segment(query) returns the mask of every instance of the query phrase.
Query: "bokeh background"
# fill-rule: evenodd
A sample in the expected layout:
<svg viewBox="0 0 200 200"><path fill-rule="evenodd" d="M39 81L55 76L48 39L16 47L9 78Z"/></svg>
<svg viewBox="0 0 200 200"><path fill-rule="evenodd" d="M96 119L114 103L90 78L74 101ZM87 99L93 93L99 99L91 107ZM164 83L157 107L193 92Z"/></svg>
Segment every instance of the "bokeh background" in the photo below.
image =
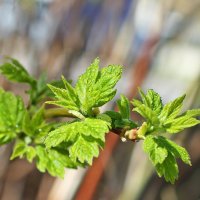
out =
<svg viewBox="0 0 200 200"><path fill-rule="evenodd" d="M120 64L124 66L123 77L117 86L118 90L116 98L122 93L131 98L138 96L137 91L138 85L144 89L152 88L162 95L164 103L184 93L187 94L184 109L200 107L200 0L85 0L0 0L0 56L8 55L17 59L25 66L28 71L37 77L43 72L47 72L49 80L58 78L63 74L67 79L74 80L82 73L95 57L100 57L102 67L111 64ZM111 133L108 134L105 148L98 159L95 159L93 166L86 169L71 170L67 169L64 180L54 178L46 174L42 174L36 170L34 164L29 164L24 160L8 161L12 149L9 145L0 147L0 199L5 200L125 200L200 200L200 128L197 126L174 136L174 140L186 147L191 155L193 166L189 167L179 161L180 173L180 179L172 186L156 176L150 162L142 151L141 143L134 143L130 142L122 143L118 137ZM0 76L1 87L21 94L22 86L12 85ZM107 105L106 109L115 108L112 102Z"/></svg>

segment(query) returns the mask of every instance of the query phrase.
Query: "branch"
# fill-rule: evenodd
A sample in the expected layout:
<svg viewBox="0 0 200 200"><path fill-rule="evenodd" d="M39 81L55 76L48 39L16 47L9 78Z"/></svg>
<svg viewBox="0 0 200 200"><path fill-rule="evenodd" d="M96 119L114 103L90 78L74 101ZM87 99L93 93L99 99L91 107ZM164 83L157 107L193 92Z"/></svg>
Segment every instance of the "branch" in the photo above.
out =
<svg viewBox="0 0 200 200"><path fill-rule="evenodd" d="M77 116L76 116L71 113L66 109L62 108L52 108L45 110L45 113L44 114L46 119L50 118L63 117L73 118L77 118Z"/></svg>

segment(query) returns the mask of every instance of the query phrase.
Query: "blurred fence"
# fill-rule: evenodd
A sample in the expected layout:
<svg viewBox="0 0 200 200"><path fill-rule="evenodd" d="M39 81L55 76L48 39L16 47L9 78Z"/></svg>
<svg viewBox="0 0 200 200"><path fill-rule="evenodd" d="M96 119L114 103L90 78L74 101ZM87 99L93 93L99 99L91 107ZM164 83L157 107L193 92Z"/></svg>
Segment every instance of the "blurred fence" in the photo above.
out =
<svg viewBox="0 0 200 200"><path fill-rule="evenodd" d="M41 72L46 71L49 79L59 78L62 73L69 79L74 80L81 74L94 58L99 56L102 66L110 64L120 64L124 66L124 71L122 79L118 85L117 99L121 93L128 95L130 99L137 95L137 87L140 86L145 89L152 88L161 94L164 102L168 101L185 92L187 96L185 108L200 107L200 0L189 1L185 0L168 1L156 0L70 0L66 1L60 0L0 0L0 56L7 55L18 59L33 75L38 76ZM155 175L150 163L141 150L141 144L121 143L118 138L111 133L108 134L106 146L99 159L95 160L94 164L90 169L66 170L65 180L52 178L47 174L42 174L37 171L34 166L23 160L8 161L11 150L10 145L0 147L0 198L4 200L30 200L34 199L41 200L68 200L72 199L91 200L116 200L169 200L197 200L200 196L200 135L200 130L198 126L176 136L175 140L184 145L191 154L193 166L188 167L180 163L180 180L174 185L169 185ZM20 88L12 85L0 77L0 82L3 87L22 95ZM110 103L107 108L115 107Z"/></svg>

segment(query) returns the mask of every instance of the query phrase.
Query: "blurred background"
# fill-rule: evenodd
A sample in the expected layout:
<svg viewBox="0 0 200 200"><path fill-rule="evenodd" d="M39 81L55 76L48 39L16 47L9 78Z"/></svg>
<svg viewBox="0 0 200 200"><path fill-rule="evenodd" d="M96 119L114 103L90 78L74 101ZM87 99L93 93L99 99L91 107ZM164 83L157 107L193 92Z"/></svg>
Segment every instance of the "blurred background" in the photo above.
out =
<svg viewBox="0 0 200 200"><path fill-rule="evenodd" d="M26 67L28 71L37 77L45 70L48 74L49 80L59 78L62 74L70 80L74 80L82 73L95 57L100 57L102 67L111 64L120 64L124 66L123 76L117 86L118 90L116 98L122 93L130 98L137 97L137 87L141 86L144 90L151 88L157 91L163 98L164 103L186 92L185 109L200 107L200 0L117 0L66 0L0 0L0 56L8 55L17 59ZM7 200L127 200L200 200L200 126L185 130L183 134L175 135L174 140L185 147L191 155L193 166L189 167L179 161L180 177L174 186L157 177L150 162L142 151L141 143L134 143L130 142L122 143L118 137L111 133L107 135L106 146L99 158L95 160L92 168L73 170L66 169L66 174L64 180L54 178L46 174L42 174L36 170L34 164L29 164L24 160L8 161L11 150L9 145L0 147L0 199ZM1 86L8 90L12 90L20 94L21 88L10 84L0 77ZM115 108L115 105L111 102L105 109Z"/></svg>

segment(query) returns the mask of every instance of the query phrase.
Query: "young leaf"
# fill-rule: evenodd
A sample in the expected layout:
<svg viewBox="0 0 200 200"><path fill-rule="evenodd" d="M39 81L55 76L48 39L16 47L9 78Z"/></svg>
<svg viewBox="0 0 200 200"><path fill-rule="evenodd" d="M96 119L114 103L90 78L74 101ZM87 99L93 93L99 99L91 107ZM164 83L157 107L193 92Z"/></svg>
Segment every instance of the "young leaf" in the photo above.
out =
<svg viewBox="0 0 200 200"><path fill-rule="evenodd" d="M159 164L158 163L162 164L166 158L167 158L168 154L167 150L163 147L158 145L156 142L155 138L154 137L150 135L149 137L148 135L144 141L143 146L144 151L149 155L150 159L153 163L155 165Z"/></svg>
<svg viewBox="0 0 200 200"><path fill-rule="evenodd" d="M150 135L145 138L143 145L143 148L145 152L149 155L150 159L156 168L157 172L159 176L164 176L166 180L172 183L178 178L178 167L176 162L176 158L180 158L183 162L189 165L191 165L191 163L189 155L186 150L182 147L171 141L161 136L154 136Z"/></svg>
<svg viewBox="0 0 200 200"><path fill-rule="evenodd" d="M46 151L45 147L41 145L37 145L36 148L36 165L39 171L43 172L47 171L53 176L57 176L61 178L63 178L64 177L65 167L71 168L75 168L79 165L78 164L72 161L69 157L66 151L65 154L61 151L53 149Z"/></svg>
<svg viewBox="0 0 200 200"><path fill-rule="evenodd" d="M38 111L37 110L33 116L30 116L30 114L27 110L25 113L23 118L22 129L25 134L29 136L33 136L36 137L38 130L42 129L45 125L44 114L44 107L42 106Z"/></svg>
<svg viewBox="0 0 200 200"><path fill-rule="evenodd" d="M60 144L64 142L71 142L71 146L69 147L70 157L71 157L74 162L78 159L81 163L88 162L90 165L94 156L95 157L98 156L99 148L99 147L103 146L103 144L105 140L105 134L109 131L110 123L106 121L99 119L86 118L84 121L80 121L67 124L60 127L56 129L48 134L45 141L45 144L48 149L52 147L58 146Z"/></svg>
<svg viewBox="0 0 200 200"><path fill-rule="evenodd" d="M96 117L96 118L104 121L109 123L109 126L112 122L112 120L110 116L104 113L102 114L98 114Z"/></svg>
<svg viewBox="0 0 200 200"><path fill-rule="evenodd" d="M150 108L141 102L141 101L134 99L132 102L134 106L133 112L134 111L135 111L145 118L148 121L146 122L150 122L152 125L157 126L159 124L159 120L157 115L155 111L154 111Z"/></svg>
<svg viewBox="0 0 200 200"><path fill-rule="evenodd" d="M165 138L165 137L160 136L156 138L158 144L159 143L160 146L164 146L168 151L168 152L172 152L171 153L174 157L179 158L186 164L191 165L190 157L188 153L185 149L185 148L182 147L178 145L174 142Z"/></svg>
<svg viewBox="0 0 200 200"><path fill-rule="evenodd" d="M8 143L13 140L16 136L17 135L13 132L5 132L7 133L3 132L4 133L0 132L0 145Z"/></svg>
<svg viewBox="0 0 200 200"><path fill-rule="evenodd" d="M121 95L121 99L117 100L117 104L122 117L122 118L127 119L131 118L130 117L130 104L128 98L123 95Z"/></svg>
<svg viewBox="0 0 200 200"><path fill-rule="evenodd" d="M80 121L67 124L60 127L50 132L47 136L45 142L46 147L49 148L54 147L58 145L62 142L66 141L75 142L77 138L80 134L83 135L87 136L91 136L94 138L102 140L100 141L105 141L105 132L106 134L109 130L109 126L111 125L107 122L99 119L93 119L87 118L83 121Z"/></svg>
<svg viewBox="0 0 200 200"><path fill-rule="evenodd" d="M26 143L24 141L21 140L19 141L15 144L11 157L10 158L10 160L16 159L14 158L18 157L22 158L24 155L26 151Z"/></svg>
<svg viewBox="0 0 200 200"><path fill-rule="evenodd" d="M94 96L91 93L93 92L93 88L96 82L98 76L99 70L99 60L100 59L96 58L87 69L85 73L80 76L77 82L75 89L77 93L78 97L80 101L81 106L81 110L85 113L86 113L94 106L95 102Z"/></svg>
<svg viewBox="0 0 200 200"><path fill-rule="evenodd" d="M186 114L185 116L179 117L169 122L168 120L165 124L166 130L166 131L170 133L177 133L184 130L185 129L196 125L200 123L200 120L196 120L198 119L192 117L188 117Z"/></svg>
<svg viewBox="0 0 200 200"><path fill-rule="evenodd" d="M30 75L29 74L23 66L16 60L12 58L7 58L8 62L5 63L0 66L0 72L4 75L5 75L7 79L16 82L21 82L30 84L32 86L36 84L36 80Z"/></svg>
<svg viewBox="0 0 200 200"><path fill-rule="evenodd" d="M188 110L181 115L181 116L194 117L200 116L200 109L191 109L193 110Z"/></svg>
<svg viewBox="0 0 200 200"><path fill-rule="evenodd" d="M147 106L157 114L160 114L161 111L163 106L162 101L160 95L153 90L151 89L148 90L146 96L144 93L140 88L139 91L139 92L142 98L144 104Z"/></svg>
<svg viewBox="0 0 200 200"><path fill-rule="evenodd" d="M36 111L32 118L32 126L36 128L40 127L41 126L45 123L44 118L44 106L43 106L38 110Z"/></svg>
<svg viewBox="0 0 200 200"><path fill-rule="evenodd" d="M97 80L95 85L94 86L94 90L91 95L94 94L95 96L95 107L99 107L103 105L109 101L112 100L116 93L116 89L114 89L115 86L121 77L122 71L122 67L117 65L110 65L107 67L103 68L100 72Z"/></svg>
<svg viewBox="0 0 200 200"><path fill-rule="evenodd" d="M79 136L75 143L74 144L70 149L70 156L73 161L76 161L77 159L82 163L86 162L90 164L91 166L93 158L93 157L97 157L99 155L99 151L98 144L97 142L88 137L88 138L80 136Z"/></svg>
<svg viewBox="0 0 200 200"><path fill-rule="evenodd" d="M165 123L167 123L168 120L173 120L180 112L182 107L183 101L184 100L186 95L182 95L184 96L179 97L172 101L166 104L163 108L160 115L159 116L160 120Z"/></svg>
<svg viewBox="0 0 200 200"><path fill-rule="evenodd" d="M138 125L136 123L129 119L121 119L117 120L114 120L113 126L114 124L113 128L117 128L132 129L138 127Z"/></svg>
<svg viewBox="0 0 200 200"><path fill-rule="evenodd" d="M6 92L2 89L0 89L0 134L0 144L3 144L8 142L13 139L16 135L21 129L21 127L23 116L25 111L24 104L21 98L9 92Z"/></svg>
<svg viewBox="0 0 200 200"><path fill-rule="evenodd" d="M166 181L172 183L173 185L176 179L177 181L178 177L178 172L179 174L178 166L176 162L176 160L172 154L170 153L169 152L167 157L162 164L158 163L155 167L156 167L156 170L159 176L160 177L164 176L164 177Z"/></svg>
<svg viewBox="0 0 200 200"><path fill-rule="evenodd" d="M83 133L82 134L87 136L91 136L96 139L99 139L104 142L105 140L105 133L109 132L110 124L110 123L103 120L98 119L86 118L84 122L83 121L79 129L79 133Z"/></svg>
<svg viewBox="0 0 200 200"><path fill-rule="evenodd" d="M26 152L26 156L27 160L31 163L35 157L36 156L36 152L35 148L31 146L27 146Z"/></svg>
<svg viewBox="0 0 200 200"><path fill-rule="evenodd" d="M147 94L144 94L142 90L139 90L140 94L142 98L142 102L138 100L134 99L133 102L134 108L133 110L137 112L147 120L148 130L147 129L148 134L152 133L153 132L163 132L165 131L171 133L176 133L181 131L185 129L186 128L191 127L200 123L200 121L195 118L196 117L200 115L200 113L199 109L197 109L189 110L184 113L180 115L181 108L185 97L185 95L179 97L172 101L168 103L163 107L161 98L160 97L157 93L152 90L148 90Z"/></svg>
<svg viewBox="0 0 200 200"><path fill-rule="evenodd" d="M77 98L75 95L73 98L73 94L70 94L70 91L69 91L65 89L58 88L54 86L50 85L48 85L48 86L55 95L55 96L57 100L55 101L48 101L45 103L52 104L66 108L70 110L80 111L79 110L79 108L76 101L74 101L75 97L77 100Z"/></svg>
<svg viewBox="0 0 200 200"><path fill-rule="evenodd" d="M30 115L28 111L25 111L22 123L22 129L25 134L29 136L31 136L35 133L34 132L31 121Z"/></svg>
<svg viewBox="0 0 200 200"><path fill-rule="evenodd" d="M106 111L105 114L109 116L112 120L118 120L122 119L121 113L113 111Z"/></svg>
<svg viewBox="0 0 200 200"><path fill-rule="evenodd" d="M47 149L51 149L49 148L57 146L61 143L65 141L75 142L76 138L78 134L78 128L80 127L80 123L82 122L72 122L74 123L70 123L63 125L52 131L48 134L45 140L45 145Z"/></svg>
<svg viewBox="0 0 200 200"><path fill-rule="evenodd" d="M163 123L166 129L169 133L176 133L181 131L185 129L186 128L194 126L200 123L200 120L199 120L194 117L200 116L200 109L192 109L194 110L189 110L184 113L173 119L168 119Z"/></svg>
<svg viewBox="0 0 200 200"><path fill-rule="evenodd" d="M35 149L33 147L26 144L25 141L21 140L18 140L15 145L11 156L10 159L11 160L12 160L18 157L21 158L26 157L29 162L32 162L33 159L36 155Z"/></svg>
<svg viewBox="0 0 200 200"><path fill-rule="evenodd" d="M79 100L80 100L81 110L84 114L91 114L93 106L94 107L99 107L103 105L112 99L115 95L116 91L114 87L120 78L121 76L122 70L120 66L117 66L111 65L102 69L103 70L99 71L99 59L95 59L93 63L88 68L84 74L80 76L77 82L75 89L77 93Z"/></svg>

